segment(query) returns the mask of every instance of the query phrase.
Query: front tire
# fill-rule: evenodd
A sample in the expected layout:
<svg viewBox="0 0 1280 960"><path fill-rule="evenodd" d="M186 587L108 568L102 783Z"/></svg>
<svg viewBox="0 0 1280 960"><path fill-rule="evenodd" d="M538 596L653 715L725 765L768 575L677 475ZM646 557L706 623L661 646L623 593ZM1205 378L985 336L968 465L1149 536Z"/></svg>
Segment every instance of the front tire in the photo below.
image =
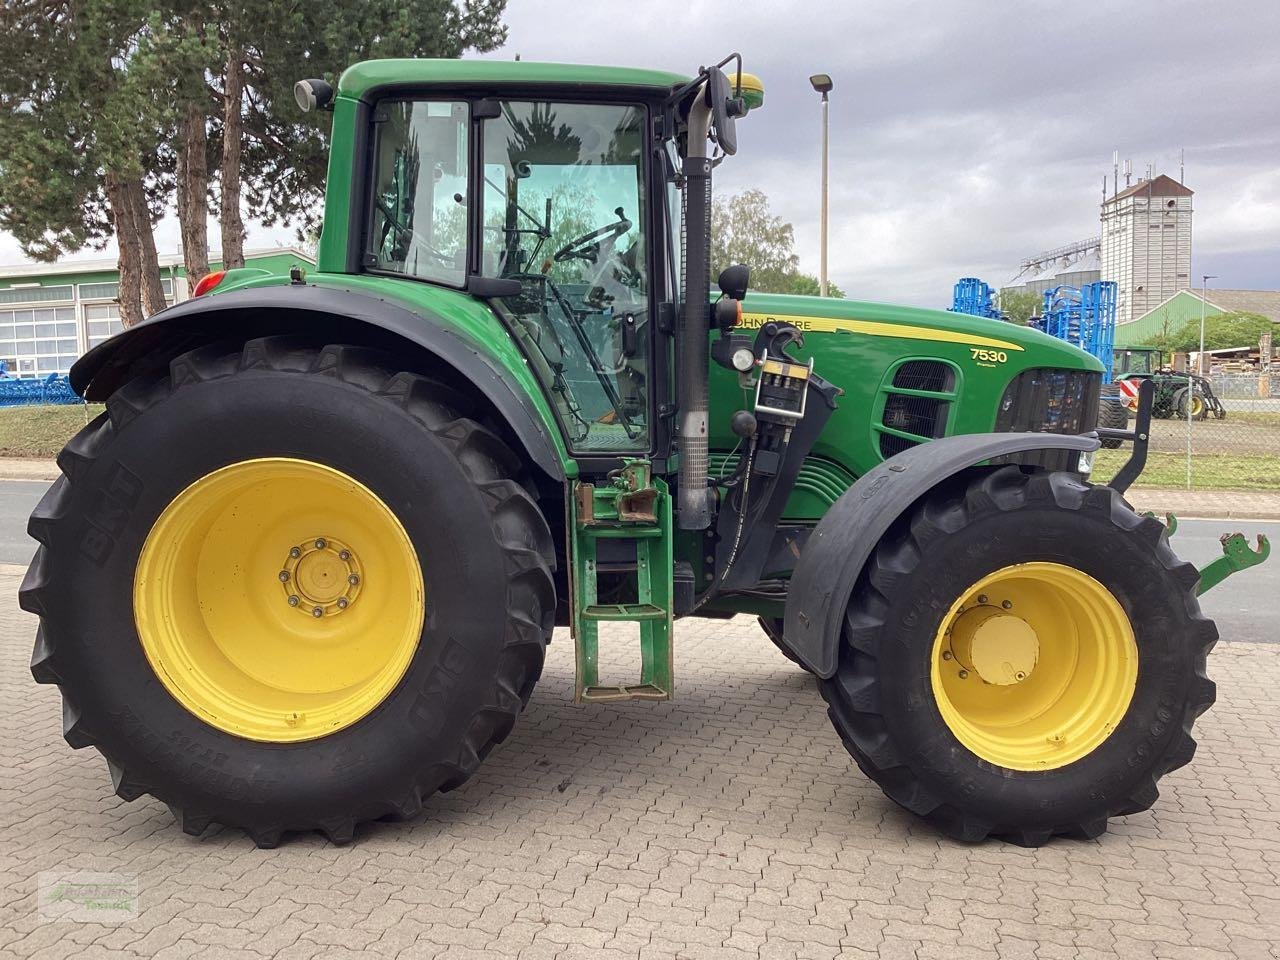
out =
<svg viewBox="0 0 1280 960"><path fill-rule="evenodd" d="M758 623L763 632L783 656L801 669L808 671L799 660L784 643L782 639L784 622L782 618L770 618L758 616Z"/></svg>
<svg viewBox="0 0 1280 960"><path fill-rule="evenodd" d="M1106 831L1109 818L1145 810L1155 801L1159 778L1193 758L1192 724L1214 701L1215 687L1205 674L1206 656L1218 636L1215 626L1198 612L1196 569L1173 555L1162 523L1136 515L1114 490L1084 484L1070 473L1023 474L1018 467L1004 467L938 490L891 527L870 559L850 600L837 673L821 683L831 719L851 755L890 798L958 840L977 841L991 835L1033 847L1061 834L1093 838Z"/></svg>
<svg viewBox="0 0 1280 960"><path fill-rule="evenodd" d="M1190 419L1200 421L1207 419L1209 411L1208 404L1203 394L1199 390L1191 391L1184 387L1176 394L1175 408L1178 419L1188 419L1188 401L1190 405Z"/></svg>
<svg viewBox="0 0 1280 960"><path fill-rule="evenodd" d="M127 384L58 457L63 473L31 517L30 532L41 544L19 595L22 607L41 616L32 666L35 678L62 688L65 737L73 747L93 746L105 755L117 794L128 801L148 793L168 804L186 832L198 836L211 821L241 827L262 847L274 846L287 831L319 830L341 844L362 820L414 817L426 796L461 785L512 728L541 671L555 610L553 542L543 515L516 477L520 462L494 433L468 414L466 398L423 376L398 371L384 356L345 346L314 347L284 338L267 338L236 347L206 347L173 360L166 377Z"/></svg>
<svg viewBox="0 0 1280 960"><path fill-rule="evenodd" d="M1129 412L1127 408L1117 397L1113 398L1105 397L1099 402L1099 414L1097 424L1100 427L1123 430L1128 428L1129 418ZM1108 449L1114 449L1120 447L1123 441L1113 438L1101 438L1101 447Z"/></svg>

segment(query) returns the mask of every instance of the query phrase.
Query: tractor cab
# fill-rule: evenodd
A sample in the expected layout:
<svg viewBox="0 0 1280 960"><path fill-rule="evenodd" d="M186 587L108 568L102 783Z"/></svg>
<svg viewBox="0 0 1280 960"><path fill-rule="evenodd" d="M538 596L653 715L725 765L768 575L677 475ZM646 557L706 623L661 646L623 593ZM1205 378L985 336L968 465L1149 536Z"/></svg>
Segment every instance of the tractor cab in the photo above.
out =
<svg viewBox="0 0 1280 960"><path fill-rule="evenodd" d="M362 270L460 288L491 298L550 397L571 450L581 455L659 452L653 422L661 370L670 362L651 335L656 320L678 300L681 215L680 172L691 102L704 89L703 81L631 71L635 84L626 84L626 71L614 82L507 89L500 81L482 92L444 89L382 91L372 105ZM751 102L763 102L760 82L739 72L733 92L720 69L713 68L722 100L741 92L744 77ZM732 147L728 109L721 109L721 141ZM513 75L538 66L512 65Z"/></svg>
<svg viewBox="0 0 1280 960"><path fill-rule="evenodd" d="M504 317L551 393L572 445L580 450L649 449L648 334L653 273L647 252L657 225L649 215L649 114L643 103L573 102L559 97L458 99L399 96L378 103L372 147L371 218L366 259L371 270L458 286L479 284L498 294Z"/></svg>
<svg viewBox="0 0 1280 960"><path fill-rule="evenodd" d="M1154 348L1118 347L1114 350L1113 377L1117 379L1128 377L1139 377L1152 376L1161 369L1161 352Z"/></svg>

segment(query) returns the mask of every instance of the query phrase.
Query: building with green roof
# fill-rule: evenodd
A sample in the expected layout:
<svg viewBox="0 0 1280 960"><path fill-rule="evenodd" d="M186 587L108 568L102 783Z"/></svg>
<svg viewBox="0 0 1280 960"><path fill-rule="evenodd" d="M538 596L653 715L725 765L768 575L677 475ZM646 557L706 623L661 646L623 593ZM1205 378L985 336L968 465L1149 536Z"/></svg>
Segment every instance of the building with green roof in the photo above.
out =
<svg viewBox="0 0 1280 960"><path fill-rule="evenodd" d="M1179 332L1189 322L1200 320L1203 300L1204 317L1209 318L1220 314L1241 312L1260 314L1280 324L1280 291L1217 289L1206 290L1202 299L1200 290L1186 289L1177 292L1152 309L1130 322L1117 324L1115 338L1116 347L1145 345L1152 337Z"/></svg>

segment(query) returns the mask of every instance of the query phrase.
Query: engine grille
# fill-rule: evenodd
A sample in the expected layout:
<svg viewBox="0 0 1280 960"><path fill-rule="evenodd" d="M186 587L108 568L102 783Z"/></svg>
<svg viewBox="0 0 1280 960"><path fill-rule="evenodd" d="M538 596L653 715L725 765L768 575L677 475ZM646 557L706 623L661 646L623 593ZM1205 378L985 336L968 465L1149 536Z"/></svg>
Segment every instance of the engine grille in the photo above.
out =
<svg viewBox="0 0 1280 960"><path fill-rule="evenodd" d="M944 436L947 428L947 418L951 403L955 398L956 372L949 364L933 360L906 360L894 370L888 384L882 388L885 400L882 413L876 426L879 433L878 445L881 456L886 459L928 440Z"/></svg>
<svg viewBox="0 0 1280 960"><path fill-rule="evenodd" d="M887 396L882 421L884 426L926 438L941 437L945 432L948 401L938 398L893 394ZM884 432L880 439L881 454L886 458L920 442Z"/></svg>
<svg viewBox="0 0 1280 960"><path fill-rule="evenodd" d="M912 360L904 363L895 371L892 383L894 387L935 392L948 392L954 389L954 370L946 364L930 360Z"/></svg>
<svg viewBox="0 0 1280 960"><path fill-rule="evenodd" d="M1101 374L1095 372L1049 368L1033 368L1018 374L1005 390L998 409L995 427L996 432L1041 432L1063 434L1078 434L1094 430L1097 424L1101 379ZM1075 470L1079 455L1069 451L1043 451L1015 455L992 462L1014 462L1045 467L1051 469Z"/></svg>

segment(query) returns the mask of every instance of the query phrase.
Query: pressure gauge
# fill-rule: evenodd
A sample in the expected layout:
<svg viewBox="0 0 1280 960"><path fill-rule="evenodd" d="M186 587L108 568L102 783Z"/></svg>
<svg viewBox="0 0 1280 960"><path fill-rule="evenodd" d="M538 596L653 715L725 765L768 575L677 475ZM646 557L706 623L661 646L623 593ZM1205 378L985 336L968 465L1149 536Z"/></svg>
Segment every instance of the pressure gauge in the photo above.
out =
<svg viewBox="0 0 1280 960"><path fill-rule="evenodd" d="M731 359L734 368L740 372L744 373L750 371L755 364L755 357L749 349L743 348L734 352Z"/></svg>

